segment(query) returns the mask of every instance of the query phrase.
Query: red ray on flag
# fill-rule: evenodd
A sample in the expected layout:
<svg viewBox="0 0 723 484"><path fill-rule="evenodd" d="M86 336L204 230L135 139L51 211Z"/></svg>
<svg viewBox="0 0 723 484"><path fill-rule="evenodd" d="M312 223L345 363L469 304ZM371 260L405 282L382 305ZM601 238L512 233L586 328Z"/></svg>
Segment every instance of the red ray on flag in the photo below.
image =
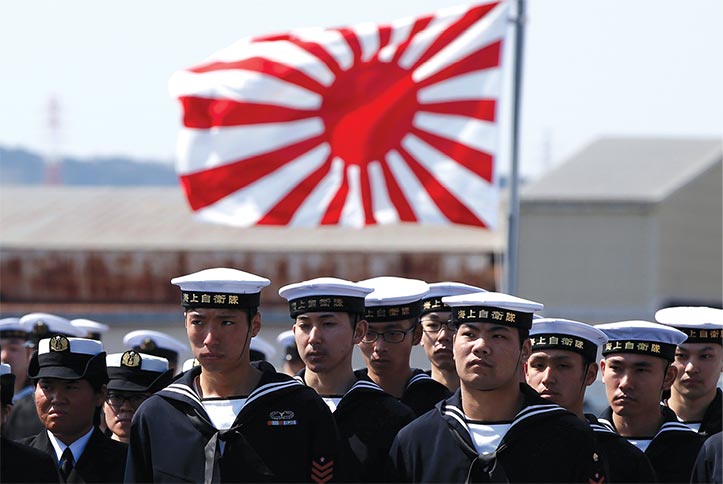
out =
<svg viewBox="0 0 723 484"><path fill-rule="evenodd" d="M203 64L175 73L170 80L171 94L179 99L183 110L183 127L179 136L177 170L191 208L204 220L238 226L267 225L314 226L335 224L354 227L395 223L460 224L496 228L498 215L498 191L493 181L498 129L496 110L502 87L501 57L508 16L508 4L503 1L449 9L428 16L397 21L389 25L363 24L347 28L294 30L288 33L244 39L214 54Z"/></svg>

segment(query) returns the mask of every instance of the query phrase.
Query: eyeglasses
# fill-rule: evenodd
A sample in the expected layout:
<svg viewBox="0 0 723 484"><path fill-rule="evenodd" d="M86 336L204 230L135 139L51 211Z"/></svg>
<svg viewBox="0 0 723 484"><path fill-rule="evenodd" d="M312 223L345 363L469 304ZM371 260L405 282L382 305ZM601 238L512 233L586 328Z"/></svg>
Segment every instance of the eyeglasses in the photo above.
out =
<svg viewBox="0 0 723 484"><path fill-rule="evenodd" d="M379 332L368 330L362 340L363 343L374 343L381 336L385 342L390 343L399 343L403 341L408 333L413 331L416 326L414 326L406 330L394 330L383 332Z"/></svg>
<svg viewBox="0 0 723 484"><path fill-rule="evenodd" d="M119 408L123 406L124 402L128 401L133 408L137 408L144 400L148 398L148 395L144 394L133 394L129 395L113 394L108 394L105 400L108 404L115 408Z"/></svg>
<svg viewBox="0 0 723 484"><path fill-rule="evenodd" d="M457 324L451 321L442 321L431 319L424 319L420 321L424 332L429 333L437 333L441 330L443 325L449 332L456 332L457 328Z"/></svg>

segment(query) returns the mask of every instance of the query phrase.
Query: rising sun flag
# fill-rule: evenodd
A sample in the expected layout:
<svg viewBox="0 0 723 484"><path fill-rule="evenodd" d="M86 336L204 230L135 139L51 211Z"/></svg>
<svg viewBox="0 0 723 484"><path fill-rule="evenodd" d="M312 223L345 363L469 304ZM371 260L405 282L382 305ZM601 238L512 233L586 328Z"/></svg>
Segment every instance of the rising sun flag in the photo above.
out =
<svg viewBox="0 0 723 484"><path fill-rule="evenodd" d="M498 136L497 105L502 89L501 53L508 24L508 6L506 1L444 10L428 16L398 20L388 25L364 24L342 28L293 30L286 33L243 39L213 55L201 64L172 74L169 91L182 105L183 123L178 142L177 172L191 208L201 220L245 227L256 225L316 226L323 225L361 226L394 223L461 224L495 229L498 219L499 192L493 180Z"/></svg>

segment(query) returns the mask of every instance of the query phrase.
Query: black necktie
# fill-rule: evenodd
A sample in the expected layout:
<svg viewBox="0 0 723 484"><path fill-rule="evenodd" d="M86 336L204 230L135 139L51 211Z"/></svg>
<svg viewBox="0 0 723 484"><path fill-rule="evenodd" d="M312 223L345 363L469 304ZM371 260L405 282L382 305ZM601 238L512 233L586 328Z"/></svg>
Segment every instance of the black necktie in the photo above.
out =
<svg viewBox="0 0 723 484"><path fill-rule="evenodd" d="M64 479L66 482L73 468L74 464L74 460L73 455L71 450L68 446L64 451L61 457L60 462L60 471Z"/></svg>

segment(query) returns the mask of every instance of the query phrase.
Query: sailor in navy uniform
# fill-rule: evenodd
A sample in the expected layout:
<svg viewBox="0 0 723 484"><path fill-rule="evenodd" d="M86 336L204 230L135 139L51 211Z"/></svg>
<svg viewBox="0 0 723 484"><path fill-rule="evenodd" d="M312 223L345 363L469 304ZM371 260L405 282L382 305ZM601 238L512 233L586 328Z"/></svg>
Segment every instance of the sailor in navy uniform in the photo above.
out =
<svg viewBox="0 0 723 484"><path fill-rule="evenodd" d="M700 451L692 472L690 483L712 483L719 484L723 483L723 433L717 432L706 439Z"/></svg>
<svg viewBox="0 0 723 484"><path fill-rule="evenodd" d="M673 364L678 370L677 377L670 390L670 397L664 401L676 414L678 419L702 435L708 436L722 430L723 402L723 392L717 386L723 367L723 310L709 307L669 307L657 311L655 317L658 322L678 329L687 335L686 341L677 347Z"/></svg>
<svg viewBox="0 0 723 484"><path fill-rule="evenodd" d="M607 342L608 338L602 331L586 323L564 319L542 318L534 319L530 333L531 345L531 353L525 365L526 382L544 398L560 405L574 413L582 420L588 422L595 435L597 447L609 482L655 482L655 474L649 461L644 452L634 446L607 426L600 423L595 415L582 413L586 388L594 382L598 374L597 359L599 348Z"/></svg>
<svg viewBox="0 0 723 484"><path fill-rule="evenodd" d="M400 429L416 417L411 409L384 391L376 383L355 377L352 365L352 357L355 345L360 342L367 330L367 323L364 319L364 297L374 289L353 282L335 278L325 277L283 286L278 293L289 302L290 315L294 321L293 331L302 359L307 367L298 374L297 378L318 392L332 411L341 436L347 444L348 455L344 462L354 471L350 479L362 482L383 482L388 453L394 437Z"/></svg>
<svg viewBox="0 0 723 484"><path fill-rule="evenodd" d="M655 471L658 482L688 482L696 459L704 438L678 420L674 412L660 403L662 392L669 389L676 377L676 368L671 365L677 346L685 341L686 334L672 327L645 321L624 321L597 325L608 337L608 341L604 346L602 352L604 358L600 364L609 406L599 420L608 425L647 455Z"/></svg>
<svg viewBox="0 0 723 484"><path fill-rule="evenodd" d="M276 356L276 350L273 345L262 337L258 335L251 339L250 346L250 361L270 361Z"/></svg>
<svg viewBox="0 0 723 484"><path fill-rule="evenodd" d="M27 368L32 354L40 339L58 335L69 337L85 337L86 331L72 325L68 319L53 314L36 312L24 315L17 322L27 336L24 343L27 348L28 361L16 370L23 373L23 377L18 377L18 381L25 382L23 388L18 390L14 398L13 410L10 415L4 431L6 437L12 440L19 440L36 435L45 428L38 418L33 394L35 389L27 375Z"/></svg>
<svg viewBox="0 0 723 484"><path fill-rule="evenodd" d="M107 386L108 390L103 408L107 430L106 434L115 440L127 443L129 439L131 421L134 414L139 405L152 394L166 387L171 381L173 377L173 372L165 358L139 353L133 350L129 350L122 353L114 353L107 356L106 360L109 379Z"/></svg>
<svg viewBox="0 0 723 484"><path fill-rule="evenodd" d="M316 392L290 376L279 373L266 361L249 362L249 342L261 330L261 315L258 311L261 289L271 284L268 279L234 269L215 268L172 279L172 283L180 287L188 337L195 357L200 363L181 375L171 384L142 403L132 420L126 482L333 482L339 478L335 465L340 442L331 412Z"/></svg>
<svg viewBox="0 0 723 484"><path fill-rule="evenodd" d="M421 343L430 362L432 368L427 373L435 380L443 384L452 392L459 388L459 377L456 371L452 351L452 342L455 329L451 322L451 309L442 303L442 297L466 294L476 292L485 292L485 289L458 282L438 282L429 284L429 290L422 301L422 309L420 320L423 332Z"/></svg>
<svg viewBox="0 0 723 484"><path fill-rule="evenodd" d="M129 332L123 337L123 342L126 347L140 353L143 353L161 357L167 360L171 369L176 373L180 370L179 363L179 356L188 350L188 345L169 335L160 331L143 329Z"/></svg>
<svg viewBox="0 0 723 484"><path fill-rule="evenodd" d="M46 429L34 437L23 439L23 443L47 453L57 460L63 482L74 483L120 482L123 478L127 448L125 444L113 441L102 433L95 423L106 393L107 369L102 343L96 340L54 336L40 340L29 365L29 375L35 382L35 400L38 414Z"/></svg>
<svg viewBox="0 0 723 484"><path fill-rule="evenodd" d="M365 299L366 314L364 319L368 322L368 330L359 345L367 368L356 372L358 377L369 379L413 410L418 416L433 408L436 403L452 394L444 385L434 380L421 369L411 368L410 357L413 346L421 343L422 329L418 319L421 313L423 296L428 292L428 285L420 280L386 276L360 281L360 284L375 289Z"/></svg>
<svg viewBox="0 0 723 484"><path fill-rule="evenodd" d="M519 381L520 369L530 350L529 330L532 323L532 312L542 310L542 304L495 292L484 292L442 298L452 309L452 320L457 326L454 342L454 356L460 379L460 388L450 397L438 403L434 409L418 418L399 432L391 450L390 482L606 482L606 476L600 472L599 457L594 450L592 433L586 424L569 411L542 398L526 384Z"/></svg>
<svg viewBox="0 0 723 484"><path fill-rule="evenodd" d="M34 413L34 406L32 398L33 386L27 375L27 369L33 350L28 343L29 333L19 322L19 318L12 317L0 319L0 361L11 366L15 380L14 395L12 401L13 405L26 396L30 404L30 408ZM12 440L40 432L41 426L39 421L35 415L36 428L22 435L16 433L17 425L22 422L16 421L8 426L4 426L5 436Z"/></svg>
<svg viewBox="0 0 723 484"><path fill-rule="evenodd" d="M60 482L60 477L54 459L46 453L7 439L3 434L0 426L0 483L37 483ZM3 363L0 366L0 421L3 427L8 415L11 411L14 392L15 376L12 372L10 365Z"/></svg>
<svg viewBox="0 0 723 484"><path fill-rule="evenodd" d="M305 367L303 361L300 356L297 348L295 338L292 330L288 330L281 333L277 337L277 343L282 347L283 357L283 372L289 375L294 376Z"/></svg>

